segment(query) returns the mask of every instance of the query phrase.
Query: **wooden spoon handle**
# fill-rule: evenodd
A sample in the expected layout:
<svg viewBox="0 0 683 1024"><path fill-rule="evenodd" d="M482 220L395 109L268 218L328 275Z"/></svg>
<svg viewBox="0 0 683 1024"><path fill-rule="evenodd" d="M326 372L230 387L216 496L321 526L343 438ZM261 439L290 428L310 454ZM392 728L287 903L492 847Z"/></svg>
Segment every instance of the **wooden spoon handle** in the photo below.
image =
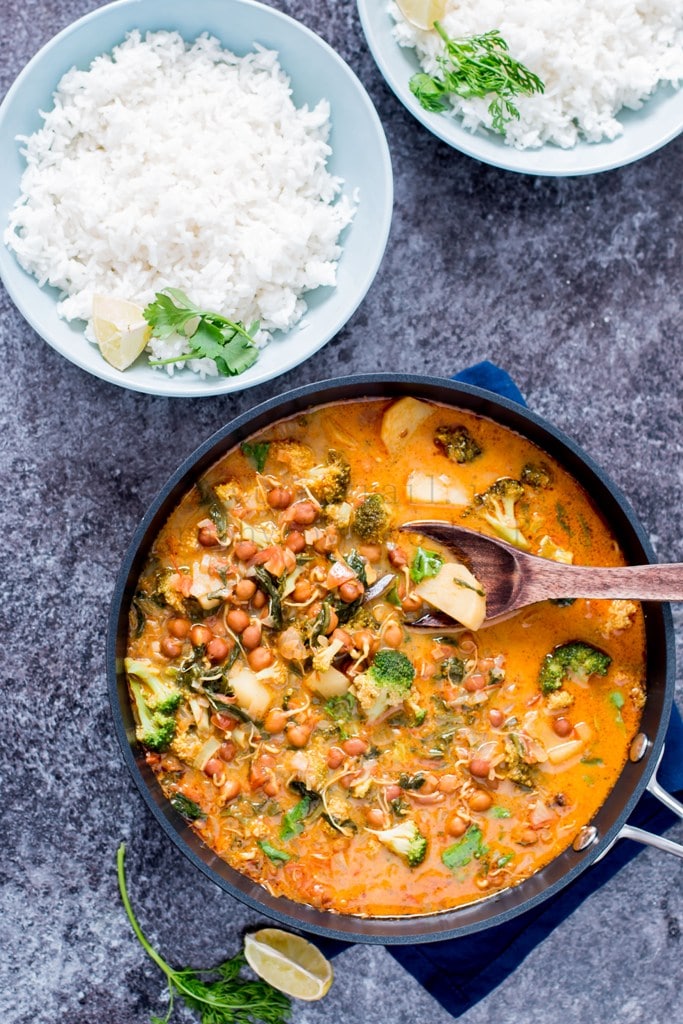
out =
<svg viewBox="0 0 683 1024"><path fill-rule="evenodd" d="M683 564L660 564L622 567L597 568L584 566L570 566L534 558L525 569L528 573L523 585L523 595L516 601L517 605L553 598L591 598L630 599L646 601L683 601Z"/></svg>

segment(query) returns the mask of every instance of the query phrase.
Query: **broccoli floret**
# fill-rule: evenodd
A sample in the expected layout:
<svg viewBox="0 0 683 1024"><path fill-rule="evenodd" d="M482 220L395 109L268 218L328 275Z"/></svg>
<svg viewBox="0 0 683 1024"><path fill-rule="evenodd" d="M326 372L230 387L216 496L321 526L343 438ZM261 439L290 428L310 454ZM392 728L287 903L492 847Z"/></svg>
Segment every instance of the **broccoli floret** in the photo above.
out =
<svg viewBox="0 0 683 1024"><path fill-rule="evenodd" d="M516 515L515 504L525 493L519 481L509 477L502 477L497 480L484 492L475 496L474 506L499 536L509 543L523 549L528 549L529 545L520 530Z"/></svg>
<svg viewBox="0 0 683 1024"><path fill-rule="evenodd" d="M536 488L546 488L551 485L553 479L551 470L543 463L534 463L528 462L523 468L521 474L521 482L529 486Z"/></svg>
<svg viewBox="0 0 683 1024"><path fill-rule="evenodd" d="M166 568L157 573L155 581L155 588L152 597L157 604L169 607L183 616L187 614L187 606L186 601L182 594L177 588L177 583L179 575L174 569Z"/></svg>
<svg viewBox="0 0 683 1024"><path fill-rule="evenodd" d="M539 685L543 694L548 694L561 688L566 680L585 682L593 675L605 676L612 661L611 656L583 641L573 641L557 647L544 657L539 676Z"/></svg>
<svg viewBox="0 0 683 1024"><path fill-rule="evenodd" d="M130 681L134 680L143 687L147 706L154 711L164 714L172 714L181 702L182 696L180 692L172 682L162 679L158 671L149 663L126 657L124 664Z"/></svg>
<svg viewBox="0 0 683 1024"><path fill-rule="evenodd" d="M391 649L377 651L371 666L355 678L353 686L355 693L368 721L374 721L386 711L393 708L399 708L409 696L415 674L415 670L409 658L401 652Z"/></svg>
<svg viewBox="0 0 683 1024"><path fill-rule="evenodd" d="M406 819L391 828L375 832L377 839L386 847L405 861L409 867L415 867L424 861L427 850L427 840L412 819Z"/></svg>
<svg viewBox="0 0 683 1024"><path fill-rule="evenodd" d="M176 729L175 719L169 715L153 709L147 704L142 689L141 683L133 677L128 680L133 697L137 719L136 734L137 739L145 746L152 750L157 752L165 750L174 738Z"/></svg>
<svg viewBox="0 0 683 1024"><path fill-rule="evenodd" d="M470 462L477 457L482 454L482 450L465 426L450 426L446 425L437 427L434 436L434 442L450 460L461 464Z"/></svg>
<svg viewBox="0 0 683 1024"><path fill-rule="evenodd" d="M374 493L366 496L360 506L355 510L352 521L352 528L361 539L371 542L380 543L385 537L389 528L389 515L381 495Z"/></svg>
<svg viewBox="0 0 683 1024"><path fill-rule="evenodd" d="M308 472L304 482L322 505L338 504L344 501L350 480L350 467L344 455L333 449L329 449L325 465L316 466Z"/></svg>
<svg viewBox="0 0 683 1024"><path fill-rule="evenodd" d="M523 749L515 734L505 737L505 760L500 766L500 772L513 782L526 788L531 788L533 784L531 765L524 760Z"/></svg>

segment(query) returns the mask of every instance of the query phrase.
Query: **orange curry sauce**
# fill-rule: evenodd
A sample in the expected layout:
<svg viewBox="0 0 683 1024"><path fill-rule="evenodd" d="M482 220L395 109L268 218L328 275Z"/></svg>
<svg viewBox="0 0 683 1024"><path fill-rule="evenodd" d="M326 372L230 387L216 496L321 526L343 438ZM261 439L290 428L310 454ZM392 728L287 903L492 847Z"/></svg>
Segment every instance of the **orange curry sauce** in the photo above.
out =
<svg viewBox="0 0 683 1024"><path fill-rule="evenodd" d="M138 734L164 793L217 855L277 895L338 913L376 916L430 913L473 901L522 881L561 852L600 807L618 777L644 701L645 658L643 613L635 603L579 600L571 605L539 604L494 627L438 638L411 633L408 622L429 609L415 596L410 571L426 553L428 570L453 557L426 539L397 532L396 526L413 518L445 518L495 536L496 532L476 499L502 476L522 481L513 509L521 539L531 552L580 564L623 565L620 549L586 494L562 468L527 440L490 420L446 407L417 403L382 423L391 402L373 400L330 405L272 426L223 458L183 500L159 534L140 580L131 619L127 667L137 701ZM603 674L564 678L555 691L543 694L538 679L547 654L573 640L592 645L605 655ZM411 685L372 707L373 666L387 650L407 655ZM465 427L481 452L461 463L433 440L441 427ZM358 512L369 493L382 496L375 536ZM394 578L382 597L363 603L366 588L389 572ZM154 680L175 695L164 712Z"/></svg>

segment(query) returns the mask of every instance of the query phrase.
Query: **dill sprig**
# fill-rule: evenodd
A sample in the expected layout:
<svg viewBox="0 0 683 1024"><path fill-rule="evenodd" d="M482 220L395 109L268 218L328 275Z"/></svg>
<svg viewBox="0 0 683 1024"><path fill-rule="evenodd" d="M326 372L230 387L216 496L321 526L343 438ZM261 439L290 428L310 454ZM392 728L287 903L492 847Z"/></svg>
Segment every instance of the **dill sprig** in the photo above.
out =
<svg viewBox="0 0 683 1024"><path fill-rule="evenodd" d="M175 996L180 997L187 1006L198 1013L202 1024L284 1024L288 1020L291 1004L290 999L263 980L248 980L240 977L241 968L247 963L241 953L211 969L172 968L147 940L133 912L128 895L125 874L125 844L121 843L117 855L117 871L120 894L127 915L136 937L149 956L166 975L169 991L169 1004L164 1018L152 1017L149 1024L168 1024L173 1011Z"/></svg>
<svg viewBox="0 0 683 1024"><path fill-rule="evenodd" d="M447 97L452 94L466 99L493 96L488 108L492 121L493 130L503 135L510 120L519 118L519 111L512 99L517 96L544 92L544 84L539 77L510 55L508 45L497 29L470 38L452 39L438 20L433 26L444 41L445 53L436 57L441 71L433 76L418 72L410 80L410 89L425 110L439 113L448 107Z"/></svg>

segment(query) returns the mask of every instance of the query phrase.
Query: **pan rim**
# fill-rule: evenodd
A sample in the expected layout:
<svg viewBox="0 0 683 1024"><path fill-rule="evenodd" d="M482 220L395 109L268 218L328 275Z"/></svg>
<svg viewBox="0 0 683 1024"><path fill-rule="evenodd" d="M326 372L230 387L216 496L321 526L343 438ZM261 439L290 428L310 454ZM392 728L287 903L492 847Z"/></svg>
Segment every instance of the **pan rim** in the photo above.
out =
<svg viewBox="0 0 683 1024"><path fill-rule="evenodd" d="M106 661L109 696L116 734L125 762L140 793L164 832L193 865L222 889L246 905L291 928L334 939L369 944L415 944L461 937L505 922L543 902L567 886L610 848L645 790L662 750L673 702L675 667L673 621L669 605L645 606L648 637L648 667L650 663L650 632L660 633L661 686L655 692L662 704L651 711L655 720L646 754L638 765L628 762L592 822L607 821L595 843L579 853L569 848L519 885L474 903L430 914L398 917L362 917L317 910L282 897L272 897L261 886L235 871L208 848L171 807L157 785L158 795L150 786L153 776L134 749L121 702L120 630L127 617L126 597L143 556L144 543L163 511L172 508L197 476L238 443L269 422L312 408L348 398L398 397L419 390L443 393L421 396L458 406L458 396L465 396L464 408L495 419L492 409L505 411L501 423L543 446L534 433L549 437L562 454L552 453L575 475L573 462L608 496L623 521L614 530L622 546L638 548L645 561L657 561L650 540L625 495L598 464L569 436L526 407L480 387L430 375L379 373L351 375L314 382L275 396L237 416L215 432L186 457L158 491L139 522L122 561L113 592L107 630ZM531 427L530 433L509 423L511 418ZM560 861L572 860L571 866L562 869ZM627 786L630 791L624 796L617 791ZM621 534L629 530L628 546Z"/></svg>

